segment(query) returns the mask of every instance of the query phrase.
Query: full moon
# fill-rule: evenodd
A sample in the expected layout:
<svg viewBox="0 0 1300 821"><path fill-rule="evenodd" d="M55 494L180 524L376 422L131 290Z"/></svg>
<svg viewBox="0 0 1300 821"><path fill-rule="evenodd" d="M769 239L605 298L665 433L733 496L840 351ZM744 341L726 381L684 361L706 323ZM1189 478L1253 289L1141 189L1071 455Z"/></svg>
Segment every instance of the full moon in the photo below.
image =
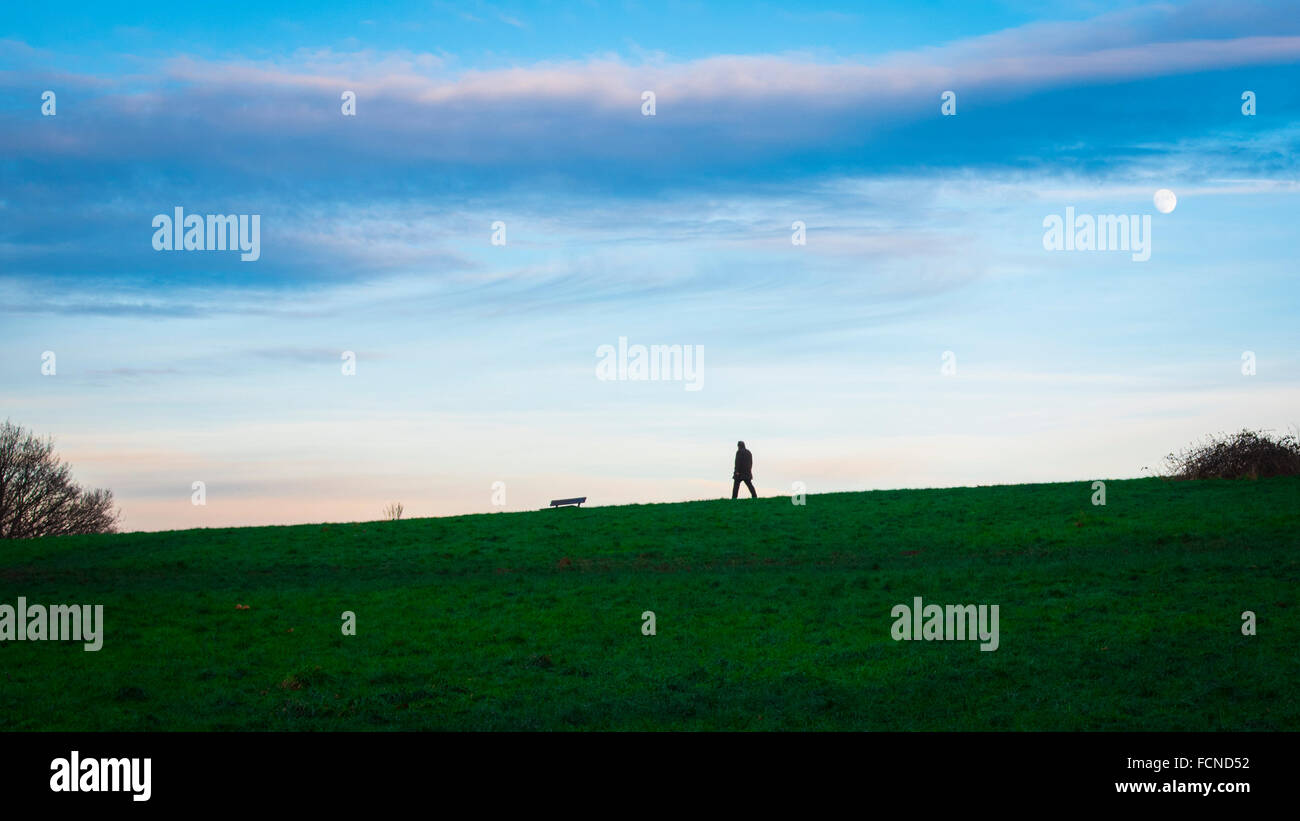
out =
<svg viewBox="0 0 1300 821"><path fill-rule="evenodd" d="M1176 208L1177 200L1175 193L1168 189L1160 189L1155 192L1154 197L1154 203L1156 208L1160 213L1167 214L1171 212Z"/></svg>

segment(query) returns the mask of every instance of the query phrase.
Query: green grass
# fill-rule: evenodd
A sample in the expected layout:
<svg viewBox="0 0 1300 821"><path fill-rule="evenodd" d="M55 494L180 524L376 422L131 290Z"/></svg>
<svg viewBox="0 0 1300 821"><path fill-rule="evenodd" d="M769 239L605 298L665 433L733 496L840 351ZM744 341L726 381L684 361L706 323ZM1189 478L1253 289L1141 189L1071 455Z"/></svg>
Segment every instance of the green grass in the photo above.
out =
<svg viewBox="0 0 1300 821"><path fill-rule="evenodd" d="M1297 592L1300 587L1300 478L1253 481L1170 482L1152 479L1107 482L1107 506L1092 506L1089 482L814 495L801 507L784 498L558 510L403 521L89 536L0 543L0 602L104 604L106 635L98 654L71 642L0 642L0 730L718 729L723 730L1292 730L1300 728ZM1001 648L981 653L976 642L892 641L890 610L918 595L930 603L999 604ZM341 635L341 612L356 612L358 635ZM641 612L656 612L658 635L641 635ZM1245 609L1258 615L1258 636L1240 634Z"/></svg>

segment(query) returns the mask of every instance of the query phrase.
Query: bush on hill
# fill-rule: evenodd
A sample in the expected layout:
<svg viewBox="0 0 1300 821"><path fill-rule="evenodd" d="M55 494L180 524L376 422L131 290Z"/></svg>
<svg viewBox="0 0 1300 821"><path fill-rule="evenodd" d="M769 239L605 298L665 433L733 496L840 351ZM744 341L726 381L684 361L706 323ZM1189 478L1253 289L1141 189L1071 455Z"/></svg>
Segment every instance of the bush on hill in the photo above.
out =
<svg viewBox="0 0 1300 821"><path fill-rule="evenodd" d="M1263 478L1300 475L1300 443L1294 435L1276 437L1266 432L1257 432L1244 429L1236 434L1214 436L1179 453L1171 453L1166 458L1168 476L1177 479L1240 478Z"/></svg>

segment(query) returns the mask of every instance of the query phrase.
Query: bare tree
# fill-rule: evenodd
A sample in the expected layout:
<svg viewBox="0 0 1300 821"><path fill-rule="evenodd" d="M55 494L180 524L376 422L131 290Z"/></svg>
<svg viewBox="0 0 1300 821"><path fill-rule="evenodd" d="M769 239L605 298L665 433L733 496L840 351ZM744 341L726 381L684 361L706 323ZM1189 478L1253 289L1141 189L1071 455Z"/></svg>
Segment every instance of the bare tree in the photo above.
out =
<svg viewBox="0 0 1300 821"><path fill-rule="evenodd" d="M70 466L59 459L54 452L52 439L41 439L7 420L0 427L0 540L71 534L116 532L118 515L112 508L113 499L111 491L104 489L89 490L78 485L72 479Z"/></svg>
<svg viewBox="0 0 1300 821"><path fill-rule="evenodd" d="M403 505L400 503L391 503L385 510L385 515L386 519L395 521L401 519L404 511Z"/></svg>

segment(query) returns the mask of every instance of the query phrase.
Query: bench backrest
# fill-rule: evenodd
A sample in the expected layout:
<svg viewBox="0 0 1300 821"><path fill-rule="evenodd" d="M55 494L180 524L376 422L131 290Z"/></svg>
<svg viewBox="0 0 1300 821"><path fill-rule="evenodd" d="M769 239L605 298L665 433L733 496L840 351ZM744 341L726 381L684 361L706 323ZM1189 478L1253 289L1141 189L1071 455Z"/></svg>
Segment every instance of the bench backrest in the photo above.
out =
<svg viewBox="0 0 1300 821"><path fill-rule="evenodd" d="M570 505L580 505L585 502L587 497L579 497L575 498L558 500L552 500L549 504L550 507L556 507Z"/></svg>

